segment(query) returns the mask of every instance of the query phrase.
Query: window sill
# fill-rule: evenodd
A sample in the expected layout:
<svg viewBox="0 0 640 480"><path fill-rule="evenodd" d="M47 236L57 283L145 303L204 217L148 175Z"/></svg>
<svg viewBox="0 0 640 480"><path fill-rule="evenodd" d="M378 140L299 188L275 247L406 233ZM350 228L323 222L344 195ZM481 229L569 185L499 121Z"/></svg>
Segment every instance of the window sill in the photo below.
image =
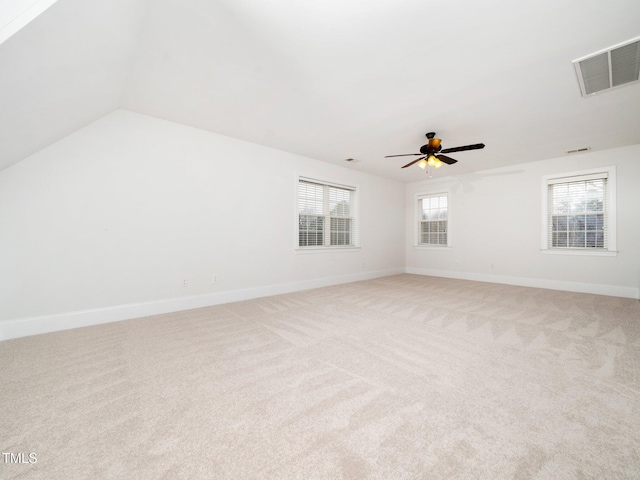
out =
<svg viewBox="0 0 640 480"><path fill-rule="evenodd" d="M436 245L413 245L414 249L423 250L438 250L443 251L452 250L452 246L448 246L440 245L442 246Z"/></svg>
<svg viewBox="0 0 640 480"><path fill-rule="evenodd" d="M296 255L301 254L311 254L334 253L359 252L362 249L359 247L340 247L334 246L332 247L323 247L315 248L317 247L303 248L296 248L294 251Z"/></svg>
<svg viewBox="0 0 640 480"><path fill-rule="evenodd" d="M542 254L557 255L599 256L605 256L612 257L617 256L618 252L617 251L599 250L572 249L571 249L541 249Z"/></svg>

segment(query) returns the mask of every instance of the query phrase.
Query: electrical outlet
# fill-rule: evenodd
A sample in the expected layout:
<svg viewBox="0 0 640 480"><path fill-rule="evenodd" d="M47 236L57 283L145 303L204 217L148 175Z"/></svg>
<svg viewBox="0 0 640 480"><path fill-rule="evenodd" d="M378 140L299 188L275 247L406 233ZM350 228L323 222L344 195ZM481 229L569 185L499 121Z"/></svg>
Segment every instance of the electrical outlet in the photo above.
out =
<svg viewBox="0 0 640 480"><path fill-rule="evenodd" d="M187 279L182 279L181 283L181 287L187 287Z"/></svg>
<svg viewBox="0 0 640 480"><path fill-rule="evenodd" d="M216 274L212 274L211 279L211 283L218 283L218 275Z"/></svg>
<svg viewBox="0 0 640 480"><path fill-rule="evenodd" d="M365 262L363 261L361 261L361 268L364 268L365 266Z"/></svg>

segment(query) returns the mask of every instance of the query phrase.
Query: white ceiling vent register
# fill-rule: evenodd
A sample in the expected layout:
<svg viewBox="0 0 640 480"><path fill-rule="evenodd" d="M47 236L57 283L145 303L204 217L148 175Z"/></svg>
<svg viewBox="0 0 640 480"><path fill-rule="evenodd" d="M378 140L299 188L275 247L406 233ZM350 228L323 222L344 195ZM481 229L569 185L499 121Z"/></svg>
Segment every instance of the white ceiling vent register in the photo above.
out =
<svg viewBox="0 0 640 480"><path fill-rule="evenodd" d="M587 96L605 90L638 81L640 70L640 37L631 40L573 61L579 81L582 96Z"/></svg>

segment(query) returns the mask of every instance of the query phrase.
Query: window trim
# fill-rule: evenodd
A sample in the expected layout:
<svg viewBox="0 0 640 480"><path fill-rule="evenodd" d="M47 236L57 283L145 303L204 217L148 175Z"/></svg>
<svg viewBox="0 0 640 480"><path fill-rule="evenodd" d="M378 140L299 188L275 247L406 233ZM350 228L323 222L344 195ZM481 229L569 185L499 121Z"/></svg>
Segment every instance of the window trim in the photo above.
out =
<svg viewBox="0 0 640 480"><path fill-rule="evenodd" d="M361 250L360 243L360 225L359 192L360 188L358 184L348 184L338 181L298 174L296 173L294 193L295 197L294 208L294 252L297 254L313 254L335 252L357 252ZM353 210L352 218L354 222L353 233L355 240L353 245L347 245L299 246L299 195L298 190L300 181L305 181L326 186L352 190L353 192L353 201L351 207Z"/></svg>
<svg viewBox="0 0 640 480"><path fill-rule="evenodd" d="M618 252L616 233L617 229L616 218L616 166L607 167L543 175L541 183L541 198L542 202L541 215L541 253L545 254L558 255L611 256L616 256ZM578 177L585 177L606 174L607 181L606 200L608 221L607 238L607 249L592 248L550 248L548 242L548 188L550 184L582 180Z"/></svg>
<svg viewBox="0 0 640 480"><path fill-rule="evenodd" d="M440 191L426 192L421 192L414 194L414 199L413 203L414 209L414 228L413 245L414 249L435 250L452 250L451 221L452 221L451 206L451 192L448 190ZM420 243L421 208L419 207L421 199L436 196L447 196L447 245L429 244Z"/></svg>

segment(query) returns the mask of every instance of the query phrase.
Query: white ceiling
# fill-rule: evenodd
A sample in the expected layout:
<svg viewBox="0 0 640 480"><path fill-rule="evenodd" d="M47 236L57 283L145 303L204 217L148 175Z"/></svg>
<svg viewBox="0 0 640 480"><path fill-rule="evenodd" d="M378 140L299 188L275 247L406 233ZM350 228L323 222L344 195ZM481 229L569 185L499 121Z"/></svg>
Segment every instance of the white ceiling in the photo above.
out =
<svg viewBox="0 0 640 480"><path fill-rule="evenodd" d="M111 0L107 2L59 0L0 46L0 169L5 168L113 110L124 108L405 182L424 179L424 172L416 167L399 169L412 158L384 159L384 155L416 152L426 141L425 132L436 131L445 148L484 142L485 150L451 154L459 163L439 169L436 175L444 176L562 156L568 150L585 147L598 150L640 143L640 87L638 83L582 99L571 60L640 36L640 3L636 0L543 0L525 3L508 0L461 1L391 0L270 0ZM345 163L350 156L358 162Z"/></svg>

